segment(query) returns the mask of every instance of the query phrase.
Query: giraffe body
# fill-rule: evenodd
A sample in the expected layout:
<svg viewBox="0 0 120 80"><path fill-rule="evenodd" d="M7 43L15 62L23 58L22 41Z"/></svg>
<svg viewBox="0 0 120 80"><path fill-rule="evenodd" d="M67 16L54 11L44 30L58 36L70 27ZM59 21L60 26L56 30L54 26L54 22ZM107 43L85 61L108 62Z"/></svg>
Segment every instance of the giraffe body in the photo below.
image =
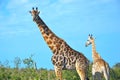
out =
<svg viewBox="0 0 120 80"><path fill-rule="evenodd" d="M86 43L86 47L87 46L91 44L92 46L92 55L93 61L92 70L93 80L97 78L99 80L101 80L101 74L103 74L106 80L110 80L109 77L110 77L109 74L109 65L106 61L102 59L100 55L96 52L96 49L94 39L91 34L90 36L89 34L88 39Z"/></svg>
<svg viewBox="0 0 120 80"><path fill-rule="evenodd" d="M55 72L57 79L62 80L62 70L65 69L76 69L76 70L78 73L81 79L81 80L85 80L87 79L87 75L86 74L88 73L86 73L88 65L89 65L89 62L87 58L81 53L71 48L65 41L54 34L47 26L42 20L39 16L39 12L40 13L36 7L36 9L35 11L33 7L33 10L29 12L31 13L33 17L33 21L35 21L38 26L38 27L40 30L44 39L49 47L53 53L53 55L51 59L52 62L54 66L55 70Z"/></svg>

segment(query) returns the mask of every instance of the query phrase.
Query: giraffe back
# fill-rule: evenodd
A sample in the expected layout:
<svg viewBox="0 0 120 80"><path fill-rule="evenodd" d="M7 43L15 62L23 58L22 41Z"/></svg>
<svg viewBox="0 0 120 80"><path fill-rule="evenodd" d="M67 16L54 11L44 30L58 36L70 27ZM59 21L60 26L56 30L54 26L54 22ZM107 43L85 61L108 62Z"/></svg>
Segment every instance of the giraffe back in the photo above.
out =
<svg viewBox="0 0 120 80"><path fill-rule="evenodd" d="M73 49L69 46L68 46L66 42L62 42L62 43L60 47L58 52L56 49L56 53L53 54L52 59L53 64L57 66L62 66L63 69L75 69L75 65L77 61L79 63L79 67L84 68L86 67L89 61L88 60L83 54Z"/></svg>

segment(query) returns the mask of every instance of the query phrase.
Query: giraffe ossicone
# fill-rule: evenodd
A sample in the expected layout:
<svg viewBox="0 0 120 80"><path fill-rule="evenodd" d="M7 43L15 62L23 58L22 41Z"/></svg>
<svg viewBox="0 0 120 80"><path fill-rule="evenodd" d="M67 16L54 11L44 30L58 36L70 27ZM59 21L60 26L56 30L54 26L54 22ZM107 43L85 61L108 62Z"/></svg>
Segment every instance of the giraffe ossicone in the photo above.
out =
<svg viewBox="0 0 120 80"><path fill-rule="evenodd" d="M45 24L41 18L40 18L38 9L34 10L36 9L32 9L32 11L30 11L31 14L33 18L34 22L36 22L37 25L44 39L48 46L51 50L53 54L52 58L51 59L55 69L55 73L57 78L58 79L62 80L62 69L76 69L76 70L78 73L81 79L82 80L86 80L88 76L87 75L87 71L89 63L89 60L81 53L71 48L64 40L59 37L49 29L49 27Z"/></svg>

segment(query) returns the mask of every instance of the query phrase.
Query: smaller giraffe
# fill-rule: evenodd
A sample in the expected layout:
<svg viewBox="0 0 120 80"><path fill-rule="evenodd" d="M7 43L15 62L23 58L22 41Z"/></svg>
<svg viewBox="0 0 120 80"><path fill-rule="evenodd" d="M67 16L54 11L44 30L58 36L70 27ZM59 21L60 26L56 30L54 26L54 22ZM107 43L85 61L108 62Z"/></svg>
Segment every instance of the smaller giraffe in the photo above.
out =
<svg viewBox="0 0 120 80"><path fill-rule="evenodd" d="M91 44L92 46L92 56L93 60L92 71L93 80L94 80L97 76L98 80L101 80L101 74L103 74L106 80L110 80L109 77L110 77L109 72L109 68L110 70L109 65L109 64L102 59L100 55L96 52L95 41L96 40L92 37L93 36L89 34L88 39L85 45L86 45L86 47Z"/></svg>

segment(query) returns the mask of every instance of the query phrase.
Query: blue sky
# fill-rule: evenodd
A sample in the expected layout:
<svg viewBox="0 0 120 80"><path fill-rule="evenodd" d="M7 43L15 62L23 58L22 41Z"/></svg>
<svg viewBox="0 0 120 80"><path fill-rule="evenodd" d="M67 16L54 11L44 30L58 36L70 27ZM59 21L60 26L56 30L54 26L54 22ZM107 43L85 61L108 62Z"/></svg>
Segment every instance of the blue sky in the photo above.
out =
<svg viewBox="0 0 120 80"><path fill-rule="evenodd" d="M43 39L41 34L37 26L32 20L32 18L28 11L32 9L32 7L38 7L41 12L40 15L41 17L44 21L55 34L63 39L74 49L78 51L83 53L88 59L92 61L92 53L91 46L90 46L86 48L85 45L86 39L87 41L88 34L93 34L93 35L96 39L96 47L97 51L101 56L101 57L109 63L111 67L115 64L119 62L120 62L120 1L118 0L18 0L1 0L0 3L0 60L3 64L6 60L8 60L10 65L13 66L13 61L15 57L19 57L22 59L27 58L32 54L34 54L33 58L37 63L38 68L44 67L43 68L53 69L53 64L52 66L51 59L52 53L48 47Z"/></svg>

